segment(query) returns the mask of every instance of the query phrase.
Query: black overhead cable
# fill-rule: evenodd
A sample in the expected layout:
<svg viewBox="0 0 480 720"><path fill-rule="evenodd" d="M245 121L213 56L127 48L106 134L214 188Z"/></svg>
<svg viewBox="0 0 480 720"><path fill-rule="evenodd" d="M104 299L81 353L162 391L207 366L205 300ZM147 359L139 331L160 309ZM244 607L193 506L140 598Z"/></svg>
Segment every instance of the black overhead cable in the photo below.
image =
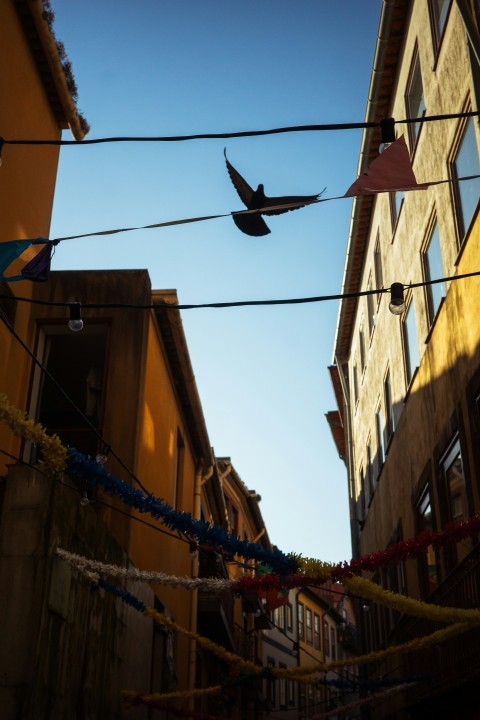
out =
<svg viewBox="0 0 480 720"><path fill-rule="evenodd" d="M72 140L19 139L7 139L0 137L0 144L21 145L53 145L57 146L76 145L87 145L118 142L173 142L202 139L223 139L260 136L296 132L326 131L362 129L381 127L384 121L346 123L322 124L314 124L282 127L265 130L260 130L218 133L200 133L188 135L168 136L132 136L100 138L80 141ZM425 116L418 118L408 118L400 120L394 120L394 124L413 124L452 119L464 118L478 116L480 112L476 110L467 112Z"/></svg>
<svg viewBox="0 0 480 720"><path fill-rule="evenodd" d="M301 304L315 303L336 300L345 300L357 298L364 296L390 293L390 287L386 287L338 294L296 298L265 300L254 300L192 304L177 304L165 302L159 302L152 304L102 303L81 303L81 309L122 309L155 310L159 309L172 310L183 310L211 308L216 309L233 307L256 306L267 306ZM402 284L404 289L409 289L447 282L451 282L471 277L480 276L480 270L468 273L411 283ZM43 306L68 308L73 303L55 301L37 300L20 296L12 297L4 294L0 294L0 299L8 299Z"/></svg>

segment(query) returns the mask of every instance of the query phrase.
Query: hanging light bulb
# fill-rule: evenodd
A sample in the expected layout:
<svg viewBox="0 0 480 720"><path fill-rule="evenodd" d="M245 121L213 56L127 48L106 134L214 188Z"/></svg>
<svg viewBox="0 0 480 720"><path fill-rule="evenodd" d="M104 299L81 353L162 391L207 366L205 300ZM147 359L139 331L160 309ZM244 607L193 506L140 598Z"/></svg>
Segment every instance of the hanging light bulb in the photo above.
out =
<svg viewBox="0 0 480 720"><path fill-rule="evenodd" d="M80 500L80 505L83 507L89 505L90 501L88 497L87 491L84 491L84 492Z"/></svg>
<svg viewBox="0 0 480 720"><path fill-rule="evenodd" d="M96 462L102 466L107 462L109 453L111 449L111 445L104 445L100 451L99 451L95 457Z"/></svg>
<svg viewBox="0 0 480 720"><path fill-rule="evenodd" d="M392 314L397 315L401 315L404 311L406 307L404 297L404 287L402 283L392 283L390 290L391 297L390 298L389 309Z"/></svg>
<svg viewBox="0 0 480 720"><path fill-rule="evenodd" d="M82 330L84 325L83 321L81 317L81 306L80 302L74 302L69 304L70 310L70 318L68 324L69 328L74 332L78 332Z"/></svg>
<svg viewBox="0 0 480 720"><path fill-rule="evenodd" d="M385 118L380 121L381 138L381 142L379 146L379 153L381 153L389 147L395 140L395 122L394 118Z"/></svg>

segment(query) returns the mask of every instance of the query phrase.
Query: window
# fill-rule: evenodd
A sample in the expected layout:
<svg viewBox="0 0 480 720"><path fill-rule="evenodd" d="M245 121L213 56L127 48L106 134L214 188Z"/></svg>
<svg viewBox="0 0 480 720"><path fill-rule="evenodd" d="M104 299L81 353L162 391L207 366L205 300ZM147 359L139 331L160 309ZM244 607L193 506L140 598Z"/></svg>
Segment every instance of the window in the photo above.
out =
<svg viewBox="0 0 480 720"><path fill-rule="evenodd" d="M279 704L281 708L286 708L287 702L287 686L286 688L287 683L286 679L280 677L279 682ZM279 663L279 668L285 669L288 667L283 663Z"/></svg>
<svg viewBox="0 0 480 720"><path fill-rule="evenodd" d="M435 221L427 245L422 256L423 262L424 278L426 282L444 277L444 271L438 227L438 225ZM441 282L425 286L429 322L431 326L439 308L442 300L446 294L445 282Z"/></svg>
<svg viewBox="0 0 480 720"><path fill-rule="evenodd" d="M375 284L377 289L382 289L384 285L383 284L383 274L382 259L380 245L380 239L378 233L374 253L374 266ZM379 304L382 296L382 292L377 295L377 304Z"/></svg>
<svg viewBox="0 0 480 720"><path fill-rule="evenodd" d="M394 431L394 418L391 387L390 372L388 369L384 381L384 393L385 415L385 454L386 454L389 443Z"/></svg>
<svg viewBox="0 0 480 720"><path fill-rule="evenodd" d="M389 193L390 205L390 210L392 227L392 231L395 230L400 213L403 206L404 198L404 193L401 191L397 191Z"/></svg>
<svg viewBox="0 0 480 720"><path fill-rule="evenodd" d="M379 475L384 462L385 457L384 436L383 418L381 404L379 404L377 408L375 420L376 427L377 451L377 476Z"/></svg>
<svg viewBox="0 0 480 720"><path fill-rule="evenodd" d="M287 682L287 686L288 704L292 706L293 705L295 705L295 684L293 680L288 680Z"/></svg>
<svg viewBox="0 0 480 720"><path fill-rule="evenodd" d="M275 707L276 703L275 680L271 679L266 679L266 696L269 707L273 709ZM269 656L267 659L267 667L271 668L275 668L275 660Z"/></svg>
<svg viewBox="0 0 480 720"><path fill-rule="evenodd" d="M410 383L414 373L419 364L419 354L415 314L413 297L405 313L402 323L402 327L404 351L405 363L406 381L407 387Z"/></svg>
<svg viewBox="0 0 480 720"><path fill-rule="evenodd" d="M314 633L313 631L314 637L314 646L317 650L321 648L320 632L320 616L316 613L314 613L314 629L313 627Z"/></svg>
<svg viewBox="0 0 480 720"><path fill-rule="evenodd" d="M433 43L436 51L438 51L445 28L451 4L451 0L429 0L430 16L432 29Z"/></svg>
<svg viewBox="0 0 480 720"><path fill-rule="evenodd" d="M366 295L367 302L367 306L368 326L370 337L371 337L374 329L375 323L375 318L374 299L372 294ZM372 292L372 275L370 274L367 285L367 290Z"/></svg>
<svg viewBox="0 0 480 720"><path fill-rule="evenodd" d="M292 622L292 607L291 603L289 603L285 606L286 626L287 630L292 630L293 625Z"/></svg>
<svg viewBox="0 0 480 720"><path fill-rule="evenodd" d="M358 401L359 394L358 389L359 388L358 381L358 373L357 358L355 357L354 359L352 372L353 378L354 403L356 404Z"/></svg>
<svg viewBox="0 0 480 720"><path fill-rule="evenodd" d="M452 165L452 173L455 181L454 188L454 194L458 231L461 244L464 240L479 204L480 190L480 179L458 182L459 178L480 173L480 163L473 119L471 117L467 123Z"/></svg>
<svg viewBox="0 0 480 720"><path fill-rule="evenodd" d="M416 47L413 58L405 98L406 111L408 118L422 118L425 112L425 105L422 78L418 49ZM421 122L408 124L409 135L411 152L413 152L417 142L421 127Z"/></svg>
<svg viewBox="0 0 480 720"><path fill-rule="evenodd" d="M429 595L437 586L439 582L438 560L436 551L433 546L428 546L426 555L419 558L417 562L420 576L420 582L425 595ZM416 504L416 512L417 534L426 531L434 531L434 526L432 508L429 486L427 484L424 488Z"/></svg>
<svg viewBox="0 0 480 720"><path fill-rule="evenodd" d="M309 644L313 644L312 623L312 611L310 608L306 608L306 617L305 615L306 623L306 642Z"/></svg>
<svg viewBox="0 0 480 720"><path fill-rule="evenodd" d="M444 478L447 503L448 520L453 521L457 521L462 520L468 517L468 512L464 470L459 439L457 438L442 460L442 473Z"/></svg>
<svg viewBox="0 0 480 720"><path fill-rule="evenodd" d="M368 494L368 499L366 502L369 504L373 496L374 489L373 484L373 474L372 455L372 451L371 438L369 437L367 441L366 450L366 486Z"/></svg>
<svg viewBox="0 0 480 720"><path fill-rule="evenodd" d="M40 329L37 355L57 382L80 409L94 427L101 433L105 392L108 326L89 322L81 333L73 333L62 325L45 326ZM57 434L64 445L70 446L95 457L98 447L98 438L96 433L78 413L48 376L42 375L37 368L34 374L29 414L45 427L49 432Z"/></svg>
<svg viewBox="0 0 480 720"><path fill-rule="evenodd" d="M297 608L297 612L298 634L299 640L304 640L305 636L304 603L298 602Z"/></svg>
<svg viewBox="0 0 480 720"><path fill-rule="evenodd" d="M328 622L324 620L323 623L323 637L324 651L326 656L330 656L330 645L329 630L329 626Z"/></svg>
<svg viewBox="0 0 480 720"><path fill-rule="evenodd" d="M365 478L363 466L359 470L359 479L360 483L358 499L358 508L359 516L360 520L364 520L366 515L366 510L365 487Z"/></svg>
<svg viewBox="0 0 480 720"><path fill-rule="evenodd" d="M332 660L336 660L336 631L334 627L330 627L331 645L331 656Z"/></svg>
<svg viewBox="0 0 480 720"><path fill-rule="evenodd" d="M366 360L365 337L363 319L360 327L359 336L360 363L361 372L365 371Z"/></svg>

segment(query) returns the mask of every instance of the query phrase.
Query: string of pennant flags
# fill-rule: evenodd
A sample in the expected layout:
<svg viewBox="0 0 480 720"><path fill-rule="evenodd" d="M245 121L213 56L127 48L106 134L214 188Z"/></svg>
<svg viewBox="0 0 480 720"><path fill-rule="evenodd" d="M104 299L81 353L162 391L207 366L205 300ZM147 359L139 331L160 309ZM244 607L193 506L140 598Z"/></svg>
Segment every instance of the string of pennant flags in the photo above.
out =
<svg viewBox="0 0 480 720"><path fill-rule="evenodd" d="M52 256L56 246L63 241L99 236L105 236L134 231L160 228L228 217L232 216L238 225L238 218L245 216L258 216L263 212L270 214L300 207L306 204L313 204L346 198L389 192L406 192L426 189L434 185L479 179L480 175L465 176L460 178L433 181L418 183L413 171L405 138L402 136L388 146L370 165L367 169L348 189L344 195L330 198L319 197L307 201L283 203L237 211L230 213L192 217L133 227L116 228L60 237L53 239L42 238L9 240L0 244L0 280L7 282L16 282L24 280L37 281L48 280ZM5 274L9 266L32 245L44 245L38 254L23 267L19 274L9 276Z"/></svg>

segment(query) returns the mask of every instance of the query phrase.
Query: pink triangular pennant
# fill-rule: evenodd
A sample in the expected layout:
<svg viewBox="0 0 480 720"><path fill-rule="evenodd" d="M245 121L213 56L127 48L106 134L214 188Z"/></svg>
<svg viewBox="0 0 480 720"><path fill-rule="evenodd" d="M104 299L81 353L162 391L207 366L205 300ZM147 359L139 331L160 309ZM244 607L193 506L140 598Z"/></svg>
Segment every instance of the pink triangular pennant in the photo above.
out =
<svg viewBox="0 0 480 720"><path fill-rule="evenodd" d="M345 194L345 197L370 194L375 193L401 191L417 189L426 189L429 185L428 183L418 184L413 171L406 142L402 135L379 155L368 167L366 171L352 184Z"/></svg>

